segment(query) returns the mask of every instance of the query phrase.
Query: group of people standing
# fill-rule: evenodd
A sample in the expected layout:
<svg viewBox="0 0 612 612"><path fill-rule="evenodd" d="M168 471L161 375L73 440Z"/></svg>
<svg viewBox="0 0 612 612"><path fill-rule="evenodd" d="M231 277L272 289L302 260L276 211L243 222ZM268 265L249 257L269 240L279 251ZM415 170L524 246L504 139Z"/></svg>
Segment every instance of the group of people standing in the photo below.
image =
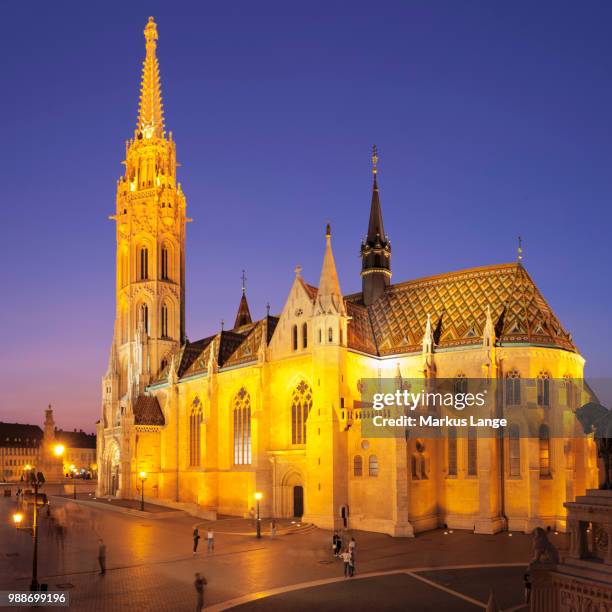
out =
<svg viewBox="0 0 612 612"><path fill-rule="evenodd" d="M344 569L344 577L352 577L355 573L355 560L356 542L354 537L351 537L349 542L345 546L342 537L338 532L334 532L332 539L332 546L334 557L339 558L343 561Z"/></svg>

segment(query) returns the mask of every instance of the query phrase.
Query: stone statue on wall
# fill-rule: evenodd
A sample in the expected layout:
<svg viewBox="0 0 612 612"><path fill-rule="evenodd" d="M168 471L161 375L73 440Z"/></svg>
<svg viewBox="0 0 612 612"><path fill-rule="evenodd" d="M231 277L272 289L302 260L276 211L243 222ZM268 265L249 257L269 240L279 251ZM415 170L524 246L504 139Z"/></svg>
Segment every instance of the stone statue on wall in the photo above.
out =
<svg viewBox="0 0 612 612"><path fill-rule="evenodd" d="M548 561L556 564L560 561L558 549L548 540L547 532L542 527L536 527L532 533L534 557L531 562Z"/></svg>
<svg viewBox="0 0 612 612"><path fill-rule="evenodd" d="M576 410L576 416L583 428L585 434L593 433L596 444L598 456L602 461L604 469L603 480L600 485L599 489L612 489L612 411L598 403L590 402Z"/></svg>

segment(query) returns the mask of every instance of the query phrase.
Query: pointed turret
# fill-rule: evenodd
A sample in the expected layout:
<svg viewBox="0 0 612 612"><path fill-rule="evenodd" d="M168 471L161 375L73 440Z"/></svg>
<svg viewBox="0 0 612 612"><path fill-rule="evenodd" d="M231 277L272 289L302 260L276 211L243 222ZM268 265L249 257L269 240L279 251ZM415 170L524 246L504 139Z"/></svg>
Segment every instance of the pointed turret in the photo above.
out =
<svg viewBox="0 0 612 612"><path fill-rule="evenodd" d="M242 274L241 278L242 282L242 294L234 325L234 329L246 325L251 324L252 320L248 304L246 297L246 279L245 270L242 270Z"/></svg>
<svg viewBox="0 0 612 612"><path fill-rule="evenodd" d="M384 231L384 227L377 180L377 164L378 160L377 149L374 144L372 157L373 169L373 187L369 222L367 235L361 246L362 266L361 274L362 278L363 301L366 306L372 304L384 293L385 287L389 285L391 276L391 266L390 262L391 252L390 242Z"/></svg>
<svg viewBox="0 0 612 612"><path fill-rule="evenodd" d="M153 17L150 17L144 31L146 43L146 54L143 66L140 95L139 113L138 117L137 130L138 137L150 138L154 136L162 139L164 128L163 111L160 80L158 60L156 54L157 41L158 37L157 26Z"/></svg>
<svg viewBox="0 0 612 612"><path fill-rule="evenodd" d="M315 312L331 314L345 314L345 309L331 245L331 229L329 224L326 225L326 248L320 278L316 301Z"/></svg>

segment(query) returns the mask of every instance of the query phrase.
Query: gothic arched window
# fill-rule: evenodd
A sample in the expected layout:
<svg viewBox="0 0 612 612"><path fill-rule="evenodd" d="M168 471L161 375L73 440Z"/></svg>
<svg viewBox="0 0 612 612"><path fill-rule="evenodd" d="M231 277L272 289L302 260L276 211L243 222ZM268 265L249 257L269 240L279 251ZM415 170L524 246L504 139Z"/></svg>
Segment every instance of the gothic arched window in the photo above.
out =
<svg viewBox="0 0 612 612"><path fill-rule="evenodd" d="M333 331L332 327L329 327L328 330L328 342L333 342Z"/></svg>
<svg viewBox="0 0 612 612"><path fill-rule="evenodd" d="M509 465L509 477L520 477L520 430L518 424L513 424L509 426L508 441Z"/></svg>
<svg viewBox="0 0 612 612"><path fill-rule="evenodd" d="M305 381L301 381L294 390L292 396L292 444L306 444L306 424L309 413L312 406L312 392L310 387Z"/></svg>
<svg viewBox="0 0 612 612"><path fill-rule="evenodd" d="M293 325L292 328L292 347L295 352L298 348L298 330L297 325Z"/></svg>
<svg viewBox="0 0 612 612"><path fill-rule="evenodd" d="M192 405L190 414L189 427L190 466L199 466L201 462L201 435L202 413L202 408L200 400L196 397Z"/></svg>
<svg viewBox="0 0 612 612"><path fill-rule="evenodd" d="M512 370L507 374L506 379L506 405L520 405L521 401L520 382L520 374L516 370Z"/></svg>
<svg viewBox="0 0 612 612"><path fill-rule="evenodd" d="M540 478L550 478L551 474L550 463L550 431L548 425L542 424L539 429L539 472Z"/></svg>
<svg viewBox="0 0 612 612"><path fill-rule="evenodd" d="M168 306L164 303L161 308L161 338L168 338Z"/></svg>
<svg viewBox="0 0 612 612"><path fill-rule="evenodd" d="M251 432L251 417L250 394L242 386L233 399L233 420L234 442L234 465L250 465L252 461Z"/></svg>
<svg viewBox="0 0 612 612"><path fill-rule="evenodd" d="M149 332L149 310L147 304L143 303L140 308L140 320L142 324L144 332L148 334Z"/></svg>
<svg viewBox="0 0 612 612"><path fill-rule="evenodd" d="M363 473L363 461L361 455L357 455L354 457L353 466L354 476L357 477L361 477Z"/></svg>
<svg viewBox="0 0 612 612"><path fill-rule="evenodd" d="M550 404L550 375L546 372L540 372L537 379L537 405L543 407L548 407Z"/></svg>
<svg viewBox="0 0 612 612"><path fill-rule="evenodd" d="M447 448L448 476L457 476L457 434L455 428L448 428Z"/></svg>
<svg viewBox="0 0 612 612"><path fill-rule="evenodd" d="M148 280L148 247L140 247L140 280Z"/></svg>
<svg viewBox="0 0 612 612"><path fill-rule="evenodd" d="M307 348L308 344L308 325L307 323L303 323L302 328L302 346L303 348Z"/></svg>
<svg viewBox="0 0 612 612"><path fill-rule="evenodd" d="M468 429L467 446L467 473L469 476L473 476L477 475L477 435L475 426Z"/></svg>
<svg viewBox="0 0 612 612"><path fill-rule="evenodd" d="M164 245L161 250L161 276L162 280L169 280L169 268L168 264L169 260L168 253L168 248Z"/></svg>
<svg viewBox="0 0 612 612"><path fill-rule="evenodd" d="M375 455L371 455L369 456L368 465L368 473L370 477L377 477L379 468L377 456Z"/></svg>

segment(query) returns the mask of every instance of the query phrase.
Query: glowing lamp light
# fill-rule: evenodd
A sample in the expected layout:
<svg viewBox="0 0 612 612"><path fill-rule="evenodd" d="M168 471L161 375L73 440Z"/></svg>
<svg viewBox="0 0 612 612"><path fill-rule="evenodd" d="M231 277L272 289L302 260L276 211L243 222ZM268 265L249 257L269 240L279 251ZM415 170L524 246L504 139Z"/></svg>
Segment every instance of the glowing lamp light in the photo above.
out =
<svg viewBox="0 0 612 612"><path fill-rule="evenodd" d="M75 470L76 472L76 468L74 464L71 464L69 467L70 470L74 472Z"/></svg>
<svg viewBox="0 0 612 612"><path fill-rule="evenodd" d="M141 471L139 474L140 478L143 480L145 480L147 477L147 473L145 471Z"/></svg>
<svg viewBox="0 0 612 612"><path fill-rule="evenodd" d="M32 469L32 466L30 464L27 464L24 466L24 470L28 471Z"/></svg>
<svg viewBox="0 0 612 612"><path fill-rule="evenodd" d="M259 492L256 492L254 495L255 500L260 501L263 497L263 493Z"/></svg>
<svg viewBox="0 0 612 612"><path fill-rule="evenodd" d="M22 523L23 519L23 514L18 512L12 515L13 521L14 523L17 527Z"/></svg>
<svg viewBox="0 0 612 612"><path fill-rule="evenodd" d="M56 444L53 449L54 454L58 457L60 457L64 454L65 450L65 446L62 444Z"/></svg>

